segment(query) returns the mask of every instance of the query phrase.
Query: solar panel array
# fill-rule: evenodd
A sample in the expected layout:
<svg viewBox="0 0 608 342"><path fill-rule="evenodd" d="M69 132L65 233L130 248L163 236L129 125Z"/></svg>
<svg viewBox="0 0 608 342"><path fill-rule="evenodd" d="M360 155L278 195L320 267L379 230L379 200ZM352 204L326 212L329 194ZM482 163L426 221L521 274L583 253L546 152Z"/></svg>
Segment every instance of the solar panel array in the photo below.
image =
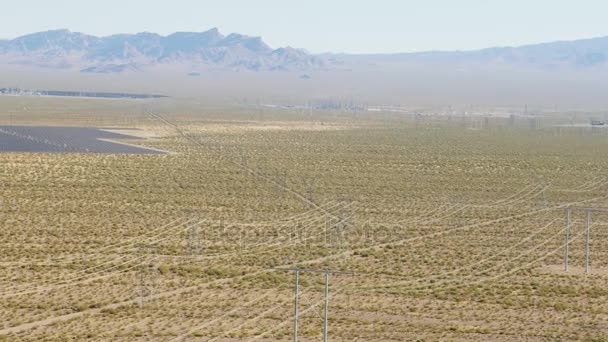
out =
<svg viewBox="0 0 608 342"><path fill-rule="evenodd" d="M119 154L164 154L164 152L146 148L122 144L114 142L101 140L99 139L118 140L139 140L140 138L128 135L104 131L96 128L80 127L57 127L35 126L0 126L0 152L27 152L50 153L96 153Z"/></svg>

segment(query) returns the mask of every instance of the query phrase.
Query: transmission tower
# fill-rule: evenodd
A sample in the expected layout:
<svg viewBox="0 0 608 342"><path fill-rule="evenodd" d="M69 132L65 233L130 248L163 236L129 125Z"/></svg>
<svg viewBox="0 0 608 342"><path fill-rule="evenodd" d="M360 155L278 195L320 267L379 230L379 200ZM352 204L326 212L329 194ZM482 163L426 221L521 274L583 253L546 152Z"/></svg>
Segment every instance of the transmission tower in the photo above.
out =
<svg viewBox="0 0 608 342"><path fill-rule="evenodd" d="M311 201L313 200L313 192L314 186L316 182L316 178L309 177L303 179L303 189L304 187L303 196L304 196L306 200Z"/></svg>
<svg viewBox="0 0 608 342"><path fill-rule="evenodd" d="M584 269L586 274L590 273L589 272L589 266L590 250L589 252L590 235L591 213L594 212L608 212L608 208L586 207L567 207L565 210L565 232L564 255L564 271L568 273L569 267L569 253L570 231L570 220L571 212L575 210L583 211L586 213L585 228L585 262Z"/></svg>
<svg viewBox="0 0 608 342"><path fill-rule="evenodd" d="M323 329L323 342L328 342L328 318L329 296L329 277L331 274L340 275L353 275L353 272L348 272L328 270L324 270L304 269L295 267L297 268L274 268L275 270L284 271L290 271L295 272L294 295L294 309L293 332L293 341L298 342L298 305L299 283L299 278L300 272L313 273L319 273L324 274L325 285L324 290L324 306Z"/></svg>
<svg viewBox="0 0 608 342"><path fill-rule="evenodd" d="M199 224L194 224L188 229L186 237L187 246L188 254L193 257L197 257L203 254L203 245L201 237L201 230Z"/></svg>
<svg viewBox="0 0 608 342"><path fill-rule="evenodd" d="M144 307L146 300L155 293L158 282L158 278L159 274L157 264L156 266L158 246L154 245L140 244L136 246L139 250L139 254L144 256L144 259L139 268L137 274L137 285L135 291L136 296L139 300L140 307Z"/></svg>
<svg viewBox="0 0 608 342"><path fill-rule="evenodd" d="M353 215L352 205L353 203L347 200L340 199L340 205L335 216L328 219L327 227L329 232L329 236L330 238L329 242L332 247L341 248L346 246L347 239L347 235L352 224L351 222Z"/></svg>

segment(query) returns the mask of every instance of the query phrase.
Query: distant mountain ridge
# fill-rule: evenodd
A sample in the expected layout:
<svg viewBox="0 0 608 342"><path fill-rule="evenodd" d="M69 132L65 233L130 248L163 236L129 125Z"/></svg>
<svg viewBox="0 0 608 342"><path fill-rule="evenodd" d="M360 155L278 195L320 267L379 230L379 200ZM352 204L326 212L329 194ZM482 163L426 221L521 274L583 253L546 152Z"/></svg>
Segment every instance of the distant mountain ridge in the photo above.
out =
<svg viewBox="0 0 608 342"><path fill-rule="evenodd" d="M259 37L252 37L234 33L224 37L217 28L204 32L179 32L164 37L154 33L120 34L104 37L98 37L63 29L30 34L11 40L0 40L0 62L56 68L78 68L83 72L119 72L129 70L139 70L147 67L165 64L188 64L192 69L207 68L243 69L256 71L267 70L305 70L322 68L327 63L323 58L311 55L304 51L289 47L276 49L272 49Z"/></svg>
<svg viewBox="0 0 608 342"><path fill-rule="evenodd" d="M334 69L353 70L364 68L389 69L401 66L413 66L425 68L433 68L440 66L451 68L464 66L485 67L506 66L520 68L551 70L604 68L608 66L608 37L534 44L517 47L497 47L471 51L437 51L414 53L362 55L334 54L313 55L304 50L287 47L273 49L260 38L235 33L225 36L216 28L203 32L179 32L166 36L153 33L121 34L99 37L62 29L35 33L9 40L0 40L0 64L15 64L50 68L75 69L90 73L114 73L130 71L145 71L158 66L180 67L190 75L196 75L205 70L289 71L330 70Z"/></svg>
<svg viewBox="0 0 608 342"><path fill-rule="evenodd" d="M495 47L477 50L463 51L436 51L394 54L356 55L340 55L339 57L352 62L361 62L387 64L395 64L454 65L505 65L548 70L566 68L573 69L608 66L608 37L601 37L597 38L567 41L559 41L513 47Z"/></svg>

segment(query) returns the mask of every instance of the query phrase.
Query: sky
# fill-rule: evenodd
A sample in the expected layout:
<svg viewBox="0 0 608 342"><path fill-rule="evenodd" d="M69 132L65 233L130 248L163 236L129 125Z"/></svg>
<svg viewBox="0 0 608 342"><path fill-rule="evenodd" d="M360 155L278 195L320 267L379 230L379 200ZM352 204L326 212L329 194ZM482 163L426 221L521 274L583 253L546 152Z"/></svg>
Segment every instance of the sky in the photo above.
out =
<svg viewBox="0 0 608 342"><path fill-rule="evenodd" d="M203 31L216 27L224 34L235 32L262 37L271 47L291 46L305 49L315 53L329 52L340 53L388 53L439 50L467 50L497 46L509 46L551 41L608 36L608 1L604 0L346 0L201 0L24 0L15 1L0 0L7 3L0 7L0 38L8 39L29 33L62 28L101 36L119 33L152 32L168 34L178 31Z"/></svg>

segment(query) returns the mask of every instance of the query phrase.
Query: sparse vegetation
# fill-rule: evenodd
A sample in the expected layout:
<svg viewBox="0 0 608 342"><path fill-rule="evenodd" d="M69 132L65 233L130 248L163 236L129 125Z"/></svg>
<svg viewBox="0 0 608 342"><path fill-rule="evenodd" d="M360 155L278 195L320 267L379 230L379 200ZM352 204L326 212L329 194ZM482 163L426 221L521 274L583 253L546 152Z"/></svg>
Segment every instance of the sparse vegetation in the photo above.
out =
<svg viewBox="0 0 608 342"><path fill-rule="evenodd" d="M569 203L605 207L608 182L605 134L564 130L559 135L552 129L530 131L528 126L511 126L507 119L490 119L488 127L475 130L446 118L387 115L378 120L367 113L333 112L306 113L269 108L262 119L245 107L226 107L206 116L199 112L163 114L182 131L145 116L133 102L118 101L80 113L75 99L65 111L71 113L62 124L142 128L151 137L141 144L177 153L165 155L128 155L0 153L0 251L0 335L7 340L170 340L182 336L189 340L245 340L263 334L268 341L289 339L292 295L292 276L271 271L272 266L293 265L354 271L356 275L333 278L330 329L333 341L474 340L561 340L602 341L608 333L607 279L606 214L593 214L592 275L582 275L584 212L572 213L571 273L561 273L563 238L563 206ZM302 276L302 309L321 302L323 281L319 275ZM300 334L308 340L318 339L322 330L315 309L301 316ZM54 115L36 112L16 118L9 108L0 118L1 123L46 124ZM162 110L164 102L150 102Z"/></svg>

